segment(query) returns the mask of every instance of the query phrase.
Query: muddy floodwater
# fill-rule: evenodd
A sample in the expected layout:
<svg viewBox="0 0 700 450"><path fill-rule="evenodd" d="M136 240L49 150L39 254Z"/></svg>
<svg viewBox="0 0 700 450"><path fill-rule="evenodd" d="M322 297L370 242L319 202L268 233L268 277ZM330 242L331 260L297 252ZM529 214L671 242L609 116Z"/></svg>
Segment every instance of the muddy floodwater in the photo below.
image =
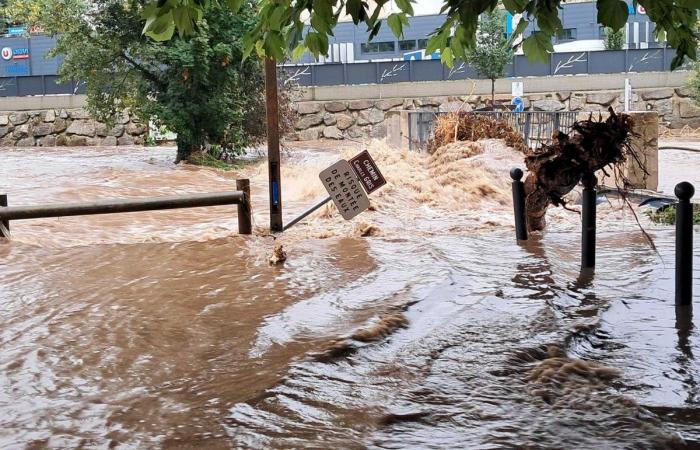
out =
<svg viewBox="0 0 700 450"><path fill-rule="evenodd" d="M12 241L0 243L0 449L211 449L256 448L681 449L700 449L700 338L698 328L674 313L674 228L652 225L639 210L640 220L656 243L655 251L639 231L633 216L603 201L600 208L596 274L579 271L579 219L575 213L553 210L548 231L523 245L515 244L506 178L513 156L498 149L474 156L471 150L461 153L472 161L444 173L442 164L455 164L449 156L411 168L422 160L377 151L377 163L387 168L390 186L373 199L373 209L347 224L329 207L277 240L267 233L265 167L250 163L228 172L172 164L173 148L0 149L0 188L14 205L235 190L236 177L251 178L256 235L236 236L236 206L11 222ZM288 221L323 195L317 170L337 160L339 151L300 147L284 154L285 217ZM664 151L660 167L661 189L668 193L682 179L700 184L700 153ZM283 244L288 256L283 264L271 265L268 258L275 244ZM695 292L700 293L700 255L695 250Z"/></svg>

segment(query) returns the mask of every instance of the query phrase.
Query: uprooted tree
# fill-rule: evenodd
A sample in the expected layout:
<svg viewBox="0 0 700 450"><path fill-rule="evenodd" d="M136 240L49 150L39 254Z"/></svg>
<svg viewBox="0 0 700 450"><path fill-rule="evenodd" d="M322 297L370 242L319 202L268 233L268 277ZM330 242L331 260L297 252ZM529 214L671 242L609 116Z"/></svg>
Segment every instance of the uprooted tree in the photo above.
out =
<svg viewBox="0 0 700 450"><path fill-rule="evenodd" d="M265 138L264 80L260 61L255 58L243 59L243 36L255 26L257 5L251 1L235 15L227 6L212 3L189 38L157 42L143 35L142 11L145 2L140 0L9 0L7 10L15 21L41 26L45 31L58 37L58 42L52 54L65 56L59 74L63 80L77 79L85 82L88 100L87 108L96 119L110 123L126 108L145 121L151 120L177 134L178 162L213 145L224 149L229 155L238 153Z"/></svg>
<svg viewBox="0 0 700 450"><path fill-rule="evenodd" d="M546 213L549 205L566 206L565 198L580 182L586 187L595 187L597 173L615 180L618 188L623 194L630 184L626 177L624 167L628 161L633 160L645 174L646 168L640 156L631 145L631 140L634 136L631 117L624 114L617 114L609 108L609 117L603 121L602 116L576 122L570 134L556 132L551 143L536 149L528 149L519 133L512 129L505 121L482 115L465 112L457 112L438 116L434 134L428 144L428 152L433 153L439 147L457 141L475 141L488 138L501 139L509 146L523 154L528 173L525 183L527 224L530 231L544 230Z"/></svg>
<svg viewBox="0 0 700 450"><path fill-rule="evenodd" d="M597 181L595 173L600 172L620 182L618 188L627 188L623 167L626 161L633 159L645 173L646 168L630 143L633 134L631 117L624 114L617 114L610 108L608 118L604 120L600 117L596 120L591 117L587 120L576 122L570 135L557 132L552 143L526 153L525 162L529 173L525 181L527 222L530 231L543 230L546 224L545 217L548 205L565 206L564 196L571 192L581 181L585 187L594 187Z"/></svg>

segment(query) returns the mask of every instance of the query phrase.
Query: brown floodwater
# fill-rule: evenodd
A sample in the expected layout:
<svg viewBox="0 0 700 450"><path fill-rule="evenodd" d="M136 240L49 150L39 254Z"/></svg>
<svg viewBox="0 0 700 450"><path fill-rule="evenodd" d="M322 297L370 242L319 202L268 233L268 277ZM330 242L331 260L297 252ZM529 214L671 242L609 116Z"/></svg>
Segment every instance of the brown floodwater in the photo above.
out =
<svg viewBox="0 0 700 450"><path fill-rule="evenodd" d="M641 216L658 249L652 249L637 228L632 215L601 203L596 275L579 272L578 216L570 212L552 211L549 231L524 245L514 243L506 179L513 156L497 149L445 173L408 154L398 158L377 147L375 157L386 166L390 186L374 199L374 209L347 225L329 208L277 239L267 235L265 168L251 164L231 172L173 165L174 148L0 150L0 191L7 192L11 205L233 190L237 177L251 177L256 236L237 237L235 206L12 222L13 241L0 243L0 448L170 449L289 448L554 448L700 448L700 340L696 326L676 318L673 303L674 230L652 225ZM337 160L337 153L316 149L296 149L285 155L287 221L323 194L316 170ZM675 152L662 155L662 190L685 178L700 184L700 155ZM269 265L268 257L274 244L282 242L289 255L283 265ZM695 251L696 280L700 280L700 256Z"/></svg>

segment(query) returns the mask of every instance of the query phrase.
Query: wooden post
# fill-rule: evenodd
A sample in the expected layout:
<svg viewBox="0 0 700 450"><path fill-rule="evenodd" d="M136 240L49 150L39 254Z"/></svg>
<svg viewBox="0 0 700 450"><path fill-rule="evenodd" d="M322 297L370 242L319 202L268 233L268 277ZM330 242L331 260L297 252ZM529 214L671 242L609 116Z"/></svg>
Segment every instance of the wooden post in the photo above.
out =
<svg viewBox="0 0 700 450"><path fill-rule="evenodd" d="M239 234L252 234L252 215L251 200L250 181L247 179L236 180L236 186L237 190L242 192L245 194L244 201L238 205L238 224Z"/></svg>
<svg viewBox="0 0 700 450"><path fill-rule="evenodd" d="M268 159L269 181L270 221L270 228L272 232L283 232L282 205L280 163L280 148L279 125L278 99L277 82L277 68L275 60L269 58L265 58L265 77L266 99L267 123Z"/></svg>

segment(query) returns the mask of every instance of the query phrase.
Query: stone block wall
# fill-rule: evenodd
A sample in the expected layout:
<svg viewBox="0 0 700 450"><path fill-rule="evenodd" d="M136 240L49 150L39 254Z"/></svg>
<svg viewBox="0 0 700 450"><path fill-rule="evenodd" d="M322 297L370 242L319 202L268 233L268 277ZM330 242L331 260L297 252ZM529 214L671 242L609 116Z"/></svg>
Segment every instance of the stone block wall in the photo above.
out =
<svg viewBox="0 0 700 450"><path fill-rule="evenodd" d="M443 96L445 97L391 98L378 100L318 101L299 102L296 106L298 116L292 138L299 140L312 140L321 138L340 139L382 138L387 136L387 111L414 110L449 112L461 109L468 111L485 106L491 96ZM671 128L681 128L685 126L700 128L700 108L695 103L688 88L664 88L633 91L630 108L637 111L657 111L661 123ZM524 102L527 111L575 111L586 112L606 111L610 107L619 112L624 109L624 97L622 91L591 91L589 92L559 92L525 95ZM510 101L510 96L496 96L497 101Z"/></svg>
<svg viewBox="0 0 700 450"><path fill-rule="evenodd" d="M113 128L109 128L104 124L91 119L89 114L82 109L70 110L56 110L32 111L0 114L0 146L5 147L11 146L25 147L40 146L44 147L63 146L99 146L140 145L144 144L148 128L146 124L140 123L136 117L124 112Z"/></svg>

